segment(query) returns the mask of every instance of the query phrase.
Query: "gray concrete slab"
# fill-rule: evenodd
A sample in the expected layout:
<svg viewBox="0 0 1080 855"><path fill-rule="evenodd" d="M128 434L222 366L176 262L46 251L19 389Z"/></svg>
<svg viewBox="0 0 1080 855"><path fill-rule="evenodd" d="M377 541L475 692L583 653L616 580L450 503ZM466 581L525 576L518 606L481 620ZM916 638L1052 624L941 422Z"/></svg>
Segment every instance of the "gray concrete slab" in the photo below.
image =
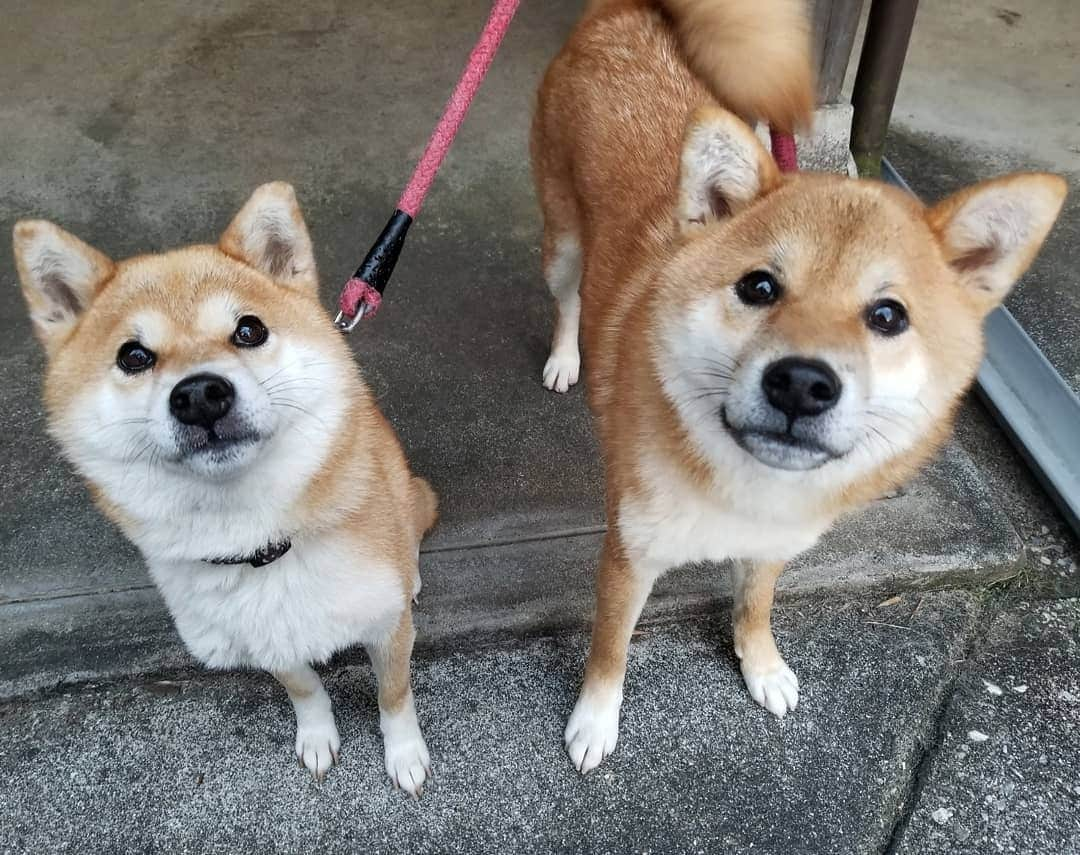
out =
<svg viewBox="0 0 1080 855"><path fill-rule="evenodd" d="M304 4L234 0L189 11L167 2L80 5L48 1L11 10L0 33L0 124L7 134L0 155L0 226L26 215L50 216L116 256L213 238L256 184L275 178L294 180L311 223L328 303L387 217L487 11L487 0L449 4L436 16L420 0L345 8L325 0ZM425 549L425 633L432 637L584 624L591 605L592 568L602 513L600 464L582 394L551 395L539 383L552 312L538 273L539 222L527 167L527 130L536 80L580 9L568 2L524 5L413 233L381 314L349 339L418 471L429 477L442 495L443 519ZM32 342L6 239L0 247L0 538L0 646L0 694L22 687L142 669L170 660L174 638L134 550L102 520L44 432L39 392L42 357ZM1015 563L1020 544L966 455L954 448L906 493L845 522L783 582L799 592L838 586L946 584L962 570L984 579ZM655 610L714 602L726 586L710 570L671 575ZM119 626L143 643L135 652ZM108 659L105 639L114 639L116 656Z"/></svg>
<svg viewBox="0 0 1080 855"><path fill-rule="evenodd" d="M799 710L776 721L747 698L732 658L726 619L647 628L632 644L621 742L607 765L581 781L561 751L561 730L579 679L587 639L580 634L470 650L451 648L417 657L414 686L437 777L418 804L392 791L383 775L370 668L343 662L326 670L343 737L342 764L317 787L291 759L292 720L284 695L268 678L191 672L170 675L179 685L159 685L152 681L92 686L0 705L0 815L0 853L31 851L319 852L657 852L868 853L881 851L889 837L937 708L974 629L975 602L965 594L936 594L880 609L873 604L801 602L779 609L776 622L780 645L803 681Z"/></svg>
<svg viewBox="0 0 1080 855"><path fill-rule="evenodd" d="M1080 600L1024 604L997 619L977 657L964 670L942 723L938 748L927 765L914 810L896 852L905 855L984 853L1070 853L1080 851L1080 770L1076 767L1080 740Z"/></svg>

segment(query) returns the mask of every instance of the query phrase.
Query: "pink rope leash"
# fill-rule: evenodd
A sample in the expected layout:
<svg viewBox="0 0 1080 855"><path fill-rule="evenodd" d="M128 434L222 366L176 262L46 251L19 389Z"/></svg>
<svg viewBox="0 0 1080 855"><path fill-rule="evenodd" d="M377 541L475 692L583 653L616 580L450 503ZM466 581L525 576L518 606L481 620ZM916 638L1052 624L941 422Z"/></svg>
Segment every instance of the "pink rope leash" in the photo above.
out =
<svg viewBox="0 0 1080 855"><path fill-rule="evenodd" d="M798 172L798 167L796 143L793 135L780 132L770 129L770 138L772 154L781 172Z"/></svg>
<svg viewBox="0 0 1080 855"><path fill-rule="evenodd" d="M469 57L464 70L390 219L356 271L344 286L339 298L339 311L334 324L344 332L352 331L363 317L373 316L380 306L383 292L397 261L409 227L419 212L438 171L456 136L518 8L520 0L496 0L485 26ZM770 130L770 136L773 155L781 171L790 172L798 170L794 137Z"/></svg>
<svg viewBox="0 0 1080 855"><path fill-rule="evenodd" d="M339 313L335 322L339 329L350 332L363 317L374 315L381 302L381 296L396 262L409 227L416 216L487 72L517 10L520 0L496 0L485 26L469 57L464 70L428 142L424 152L398 202L396 210L360 266L344 287L339 298Z"/></svg>

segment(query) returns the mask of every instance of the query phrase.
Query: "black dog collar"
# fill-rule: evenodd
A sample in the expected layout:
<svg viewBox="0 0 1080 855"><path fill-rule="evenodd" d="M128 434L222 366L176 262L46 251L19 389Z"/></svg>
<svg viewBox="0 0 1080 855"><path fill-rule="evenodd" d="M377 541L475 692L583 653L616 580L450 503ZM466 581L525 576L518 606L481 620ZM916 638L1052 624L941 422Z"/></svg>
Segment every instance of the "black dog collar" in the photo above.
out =
<svg viewBox="0 0 1080 855"><path fill-rule="evenodd" d="M271 542L248 555L239 555L204 559L205 562L217 565L230 565L249 564L254 567L261 567L272 563L289 551L291 547L291 541L288 537L275 542Z"/></svg>

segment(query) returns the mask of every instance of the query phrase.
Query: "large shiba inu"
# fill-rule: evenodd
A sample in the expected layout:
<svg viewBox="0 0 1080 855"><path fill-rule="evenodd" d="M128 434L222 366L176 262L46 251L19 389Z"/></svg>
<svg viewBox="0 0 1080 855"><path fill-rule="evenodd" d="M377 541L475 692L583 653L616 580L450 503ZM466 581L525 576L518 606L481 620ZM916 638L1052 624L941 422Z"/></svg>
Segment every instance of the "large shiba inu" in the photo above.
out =
<svg viewBox="0 0 1080 855"><path fill-rule="evenodd" d="M746 121L764 120L785 131L809 121L813 95L808 28L799 3L789 0L595 0L550 67L540 89L532 141L532 160L544 217L543 267L559 313L543 383L561 393L578 380L580 325L589 396L606 462L608 531L599 566L595 620L583 687L564 734L572 763L583 773L597 766L616 746L628 641L655 579L667 569L689 562L730 559L734 566L734 645L752 699L780 717L798 704L798 682L778 651L769 625L774 584L785 563L812 545L837 518L908 478L937 450L950 431L956 404L972 381L982 354L982 323L1032 261L1061 208L1066 183L1051 174L1018 174L978 184L928 209L896 189L874 182L811 174L782 175Z"/></svg>
<svg viewBox="0 0 1080 855"><path fill-rule="evenodd" d="M14 227L15 256L34 327L49 356L44 390L50 429L104 511L140 549L190 652L211 668L257 667L268 670L283 684L296 710L296 756L317 779L337 761L340 743L329 698L311 665L357 642L367 647L377 679L386 769L395 784L418 796L428 774L429 756L415 713L408 666L414 638L410 602L419 589L419 540L435 521L436 499L427 483L411 474L397 438L359 376L346 346L318 301L316 268L311 243L291 186L279 183L258 188L215 246L197 246L115 262L49 222L24 220Z"/></svg>

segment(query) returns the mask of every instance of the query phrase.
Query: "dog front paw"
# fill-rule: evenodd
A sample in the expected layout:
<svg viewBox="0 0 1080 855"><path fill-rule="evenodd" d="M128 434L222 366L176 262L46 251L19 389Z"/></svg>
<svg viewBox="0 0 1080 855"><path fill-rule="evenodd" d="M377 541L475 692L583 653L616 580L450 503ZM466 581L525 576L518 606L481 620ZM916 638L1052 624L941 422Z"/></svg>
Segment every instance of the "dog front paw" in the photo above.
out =
<svg viewBox="0 0 1080 855"><path fill-rule="evenodd" d="M576 349L572 351L552 351L545 365L543 372L543 385L548 389L560 393L565 393L572 386L578 382L580 370L580 354Z"/></svg>
<svg viewBox="0 0 1080 855"><path fill-rule="evenodd" d="M572 763L579 773L586 774L598 766L617 747L621 693L600 695L589 693L583 690L568 721L564 734L565 745Z"/></svg>
<svg viewBox="0 0 1080 855"><path fill-rule="evenodd" d="M769 668L755 669L744 659L741 664L742 675L746 686L753 700L775 716L781 717L798 706L799 686L797 677L781 658Z"/></svg>
<svg viewBox="0 0 1080 855"><path fill-rule="evenodd" d="M411 696L404 708L395 714L381 713L381 724L384 740L385 768L394 786L408 793L414 798L420 798L425 783L431 776L430 756L416 718Z"/></svg>
<svg viewBox="0 0 1080 855"><path fill-rule="evenodd" d="M429 751L423 738L418 732L415 738L394 744L387 741L385 745L385 764L387 773L396 787L417 798L422 794L424 784L431 775Z"/></svg>
<svg viewBox="0 0 1080 855"><path fill-rule="evenodd" d="M328 721L300 725L297 729L295 748L299 764L310 772L316 781L322 781L330 768L338 763L340 748L340 738L334 721L331 717Z"/></svg>

